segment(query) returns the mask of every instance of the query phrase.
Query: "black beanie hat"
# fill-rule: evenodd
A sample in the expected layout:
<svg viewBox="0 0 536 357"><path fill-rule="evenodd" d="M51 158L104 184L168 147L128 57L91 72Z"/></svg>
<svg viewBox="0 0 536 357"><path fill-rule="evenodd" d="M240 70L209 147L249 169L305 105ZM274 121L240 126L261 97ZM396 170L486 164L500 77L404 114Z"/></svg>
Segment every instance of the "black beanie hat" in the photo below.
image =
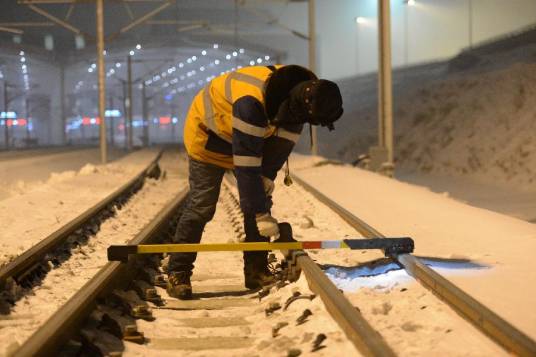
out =
<svg viewBox="0 0 536 357"><path fill-rule="evenodd" d="M289 98L283 102L279 109L274 124L291 123L309 123L313 125L318 125L325 126L333 131L333 123L343 115L342 98L339 88L335 83L328 80L320 79L316 79L300 83L291 90Z"/></svg>
<svg viewBox="0 0 536 357"><path fill-rule="evenodd" d="M297 84L317 78L313 72L303 67L296 65L288 65L278 69L271 74L266 84L265 91L265 104L267 116L270 121L274 119L278 112L280 105L288 98L291 91Z"/></svg>

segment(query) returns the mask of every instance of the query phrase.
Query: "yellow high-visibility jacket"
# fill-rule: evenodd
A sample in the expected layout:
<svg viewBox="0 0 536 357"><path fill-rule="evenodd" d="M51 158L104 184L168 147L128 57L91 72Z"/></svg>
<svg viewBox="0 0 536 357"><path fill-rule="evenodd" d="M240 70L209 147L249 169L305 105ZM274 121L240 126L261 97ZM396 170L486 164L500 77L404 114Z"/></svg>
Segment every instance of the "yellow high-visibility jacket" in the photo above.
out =
<svg viewBox="0 0 536 357"><path fill-rule="evenodd" d="M187 116L184 131L184 143L189 156L193 159L228 169L235 169L243 212L260 213L269 210L263 187L262 176L273 180L299 138L302 128L302 124L279 127L277 128L269 124L265 111L264 90L265 83L273 71L280 66L255 66L243 68L220 76L214 79L196 95Z"/></svg>

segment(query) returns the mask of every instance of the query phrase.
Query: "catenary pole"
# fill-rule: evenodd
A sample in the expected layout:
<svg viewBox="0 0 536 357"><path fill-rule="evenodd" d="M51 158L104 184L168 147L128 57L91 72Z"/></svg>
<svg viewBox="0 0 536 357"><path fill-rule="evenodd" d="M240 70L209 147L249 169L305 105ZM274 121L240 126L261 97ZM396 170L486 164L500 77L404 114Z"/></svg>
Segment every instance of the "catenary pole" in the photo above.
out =
<svg viewBox="0 0 536 357"><path fill-rule="evenodd" d="M148 112L147 103L146 86L145 81L142 81L142 116L143 130L144 146L149 146L149 125Z"/></svg>
<svg viewBox="0 0 536 357"><path fill-rule="evenodd" d="M100 121L100 144L101 164L107 164L107 144L106 133L105 110L105 79L104 56L104 22L103 17L104 7L103 0L96 0L97 42L98 82L98 110Z"/></svg>
<svg viewBox="0 0 536 357"><path fill-rule="evenodd" d="M6 80L4 79L4 108L5 115L4 122L4 134L5 146L6 150L9 150L9 129L7 123L8 110L9 106L8 91L8 85Z"/></svg>
<svg viewBox="0 0 536 357"><path fill-rule="evenodd" d="M379 146L384 147L387 151L387 163L392 165L394 160L393 147L393 128L392 105L392 88L391 65L390 10L390 5L389 0L378 0L379 10L379 19L379 85L378 105L379 121L378 126Z"/></svg>
<svg viewBox="0 0 536 357"><path fill-rule="evenodd" d="M309 67L310 70L316 73L316 17L315 0L309 0L308 5L308 30L309 42L308 40L309 47L308 49ZM311 150L311 155L318 155L318 144L317 127L312 125L311 136L312 141Z"/></svg>
<svg viewBox="0 0 536 357"><path fill-rule="evenodd" d="M128 121L128 147L127 145L128 150L132 150L133 146L133 114L132 91L132 57L130 54L127 58L127 98L126 105L128 112L127 111Z"/></svg>
<svg viewBox="0 0 536 357"><path fill-rule="evenodd" d="M60 111L62 127L62 141L63 145L67 144L66 122L65 107L65 66L62 64L60 68Z"/></svg>

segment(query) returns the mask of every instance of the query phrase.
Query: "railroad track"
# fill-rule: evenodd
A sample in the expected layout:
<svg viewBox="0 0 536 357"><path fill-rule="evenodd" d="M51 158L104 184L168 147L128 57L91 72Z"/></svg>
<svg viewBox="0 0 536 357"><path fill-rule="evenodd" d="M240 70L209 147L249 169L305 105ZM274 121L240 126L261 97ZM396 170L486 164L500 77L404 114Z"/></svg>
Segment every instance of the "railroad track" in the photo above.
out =
<svg viewBox="0 0 536 357"><path fill-rule="evenodd" d="M288 267L277 286L257 291L247 291L242 286L241 256L236 253L225 253L225 267L221 267L221 261L206 259L199 262L193 277L194 301L181 301L167 297L161 257L132 256L127 265L110 261L44 324L15 352L14 356L53 355L58 352L112 355L123 352L143 354L175 351L202 354L213 348L219 354L245 355L253 353L269 344L281 344L287 354L296 356L303 352L305 337L298 349L289 347L285 334L305 326L311 314L318 315L325 309L338 326L322 333L311 326L305 334L311 352L322 351L325 337L344 336L349 342L336 353L345 355L354 354L356 348L362 355L379 356L396 355L382 336L331 282L315 262L304 251L290 253L290 260L282 264ZM533 341L419 261L415 256L404 254L392 258L457 311L507 350L518 355L536 355ZM129 244L147 244L169 239L187 192L182 190ZM241 241L244 237L237 197L230 186L224 186L222 196L225 215L220 222L232 222L227 226L217 223L207 235L219 240ZM380 238L382 235L302 181L295 179L307 190L332 209L366 237ZM302 271L308 284L287 285L288 281L297 279L296 271ZM281 321L282 317L295 319L291 326ZM265 335L268 329L271 336Z"/></svg>

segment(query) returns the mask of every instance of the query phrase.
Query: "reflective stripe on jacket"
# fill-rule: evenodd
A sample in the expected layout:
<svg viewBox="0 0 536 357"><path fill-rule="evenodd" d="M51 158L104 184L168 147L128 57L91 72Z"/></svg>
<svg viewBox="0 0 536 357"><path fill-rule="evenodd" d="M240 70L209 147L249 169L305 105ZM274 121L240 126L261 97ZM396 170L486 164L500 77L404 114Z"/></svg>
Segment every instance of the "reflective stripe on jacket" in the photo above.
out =
<svg viewBox="0 0 536 357"><path fill-rule="evenodd" d="M235 168L242 210L246 213L260 213L269 211L270 207L264 191L262 175L273 180L288 157L301 132L302 126L298 125L277 128L269 124L265 113L263 89L265 83L272 71L269 67L256 66L243 68L215 78L202 90L195 97L186 119L184 134L184 141L187 152L193 159L229 169Z"/></svg>

